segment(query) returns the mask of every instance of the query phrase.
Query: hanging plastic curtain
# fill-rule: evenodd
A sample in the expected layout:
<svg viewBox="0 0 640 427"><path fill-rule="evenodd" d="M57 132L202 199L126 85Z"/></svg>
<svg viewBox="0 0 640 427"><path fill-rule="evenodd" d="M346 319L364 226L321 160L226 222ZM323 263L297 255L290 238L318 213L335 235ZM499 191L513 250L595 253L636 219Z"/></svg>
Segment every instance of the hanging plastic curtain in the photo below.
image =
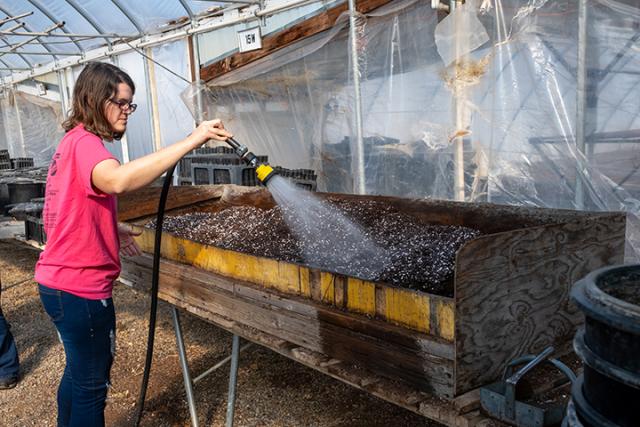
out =
<svg viewBox="0 0 640 427"><path fill-rule="evenodd" d="M3 129L0 129L0 138L4 139L3 148L8 149L11 157L33 157L35 166L44 166L48 165L55 150L64 133L61 127L62 117L61 105L57 102L24 93L17 90L6 91L4 96L0 101L0 108L3 119Z"/></svg>
<svg viewBox="0 0 640 427"><path fill-rule="evenodd" d="M258 154L268 155L271 162L288 168L313 168L319 174L319 188L326 191L356 192L355 150L363 149L365 190L369 194L438 198L556 208L629 211L627 255L633 260L640 243L637 214L640 210L640 175L636 173L640 159L640 91L637 77L640 72L638 9L613 0L584 0L589 14L580 16L580 1L469 0L443 19L428 2L407 0L392 2L357 20L357 52L362 98L363 148L355 145L353 80L351 74L347 15L340 17L334 27L215 79L202 88L192 87L182 95L193 109L199 91L208 117L223 117L235 134ZM583 146L579 140L578 125L584 130ZM582 42L586 54L577 55ZM578 85L579 76L584 76L584 85Z"/></svg>

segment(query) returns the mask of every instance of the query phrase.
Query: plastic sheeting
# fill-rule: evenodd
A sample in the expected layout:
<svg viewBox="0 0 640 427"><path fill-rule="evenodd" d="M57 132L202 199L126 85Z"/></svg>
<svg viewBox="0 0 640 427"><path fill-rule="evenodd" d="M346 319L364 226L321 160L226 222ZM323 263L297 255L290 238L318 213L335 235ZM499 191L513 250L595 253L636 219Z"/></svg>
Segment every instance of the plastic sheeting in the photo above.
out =
<svg viewBox="0 0 640 427"><path fill-rule="evenodd" d="M33 157L35 166L44 166L48 165L57 145L64 133L60 125L62 121L61 104L14 90L13 90L5 93L4 97L0 100L0 113L2 117L0 129L0 148L8 149L11 158L24 157Z"/></svg>
<svg viewBox="0 0 640 427"><path fill-rule="evenodd" d="M476 2L470 0L451 15L441 20L427 1L396 1L359 20L357 46L362 95L363 147L356 146L354 89L350 71L348 20L343 16L332 28L210 82L205 91L192 86L183 96L192 110L197 106L196 92L201 92L207 117L222 117L236 136L256 153L269 155L271 163L290 168L314 168L319 176L319 190L355 193L357 180L356 152L363 150L365 190L370 194L429 197L556 208L627 211L629 215L627 258L636 260L640 242L637 216L640 211L640 115L639 9L615 0L587 0L586 39L580 40L579 1L503 0ZM577 126L585 126L584 150L579 148ZM579 42L586 43L586 60L578 62ZM583 69L586 85L577 85ZM585 91L578 106L578 89ZM477 38L482 26L487 37Z"/></svg>
<svg viewBox="0 0 640 427"><path fill-rule="evenodd" d="M130 160L155 152L151 116L152 112L151 109L149 92L150 88L147 87L146 75L148 71L145 58L135 51L118 56L118 66L128 73L137 88L134 97L134 101L137 105L137 109L129 118L126 133L128 145L128 152Z"/></svg>
<svg viewBox="0 0 640 427"><path fill-rule="evenodd" d="M158 88L158 116L160 127L160 140L163 147L170 145L184 138L194 130L193 118L185 105L180 99L180 95L190 84L161 67L155 65L155 84ZM188 45L185 40L175 42L153 48L153 59L159 63L165 65L170 70L187 80L190 80Z"/></svg>

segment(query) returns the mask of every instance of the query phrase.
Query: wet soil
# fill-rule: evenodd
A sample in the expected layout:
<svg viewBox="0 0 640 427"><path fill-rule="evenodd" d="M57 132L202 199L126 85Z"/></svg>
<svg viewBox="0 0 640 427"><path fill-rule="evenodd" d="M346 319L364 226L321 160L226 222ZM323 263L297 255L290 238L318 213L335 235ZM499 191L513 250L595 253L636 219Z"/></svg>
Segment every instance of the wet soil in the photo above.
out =
<svg viewBox="0 0 640 427"><path fill-rule="evenodd" d="M178 236L202 243L249 254L302 264L368 280L384 282L403 287L448 296L453 296L453 279L455 256L464 243L480 235L480 231L464 227L426 224L383 203L372 201L347 201L328 199L330 203L349 219L360 227L365 237L373 241L379 250L373 251L364 249L361 241L329 232L314 241L298 239L285 220L289 212L279 206L267 210L248 206L233 207L214 213L195 213L165 218L164 230ZM292 225L296 230L300 227L323 227L318 224L309 224L302 220ZM318 235L317 230L308 230L308 235ZM146 227L156 228L153 220Z"/></svg>

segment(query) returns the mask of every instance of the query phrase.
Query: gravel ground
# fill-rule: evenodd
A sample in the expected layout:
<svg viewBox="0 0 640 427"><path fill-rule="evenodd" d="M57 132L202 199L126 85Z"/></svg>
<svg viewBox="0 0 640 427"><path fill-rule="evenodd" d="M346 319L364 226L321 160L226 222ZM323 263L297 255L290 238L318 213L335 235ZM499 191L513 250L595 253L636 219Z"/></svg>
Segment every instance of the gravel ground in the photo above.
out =
<svg viewBox="0 0 640 427"><path fill-rule="evenodd" d="M254 345L241 354L235 426L438 426L414 414L378 399L263 348ZM64 354L52 324L42 309L32 275L39 251L16 240L0 240L0 268L2 284L2 308L11 325L20 352L22 380L15 389L0 391L0 426L9 427L38 426L54 426L56 413L55 393L64 364ZM110 392L106 413L108 426L130 426L133 411L142 375L147 328L148 299L124 286L117 286L114 293L117 316L118 353L112 372L113 387ZM154 360L143 426L190 426L169 308L160 303ZM183 331L192 372L198 374L229 354L231 345L230 334L183 312ZM223 426L226 408L226 390L228 370L225 366L197 384L195 390L201 426Z"/></svg>

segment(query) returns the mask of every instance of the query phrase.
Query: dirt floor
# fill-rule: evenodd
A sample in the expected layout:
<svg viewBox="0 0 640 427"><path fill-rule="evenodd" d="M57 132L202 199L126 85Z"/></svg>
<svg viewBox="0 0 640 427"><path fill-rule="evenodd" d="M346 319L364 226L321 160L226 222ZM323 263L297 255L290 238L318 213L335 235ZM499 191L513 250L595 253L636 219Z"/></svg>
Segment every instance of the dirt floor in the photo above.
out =
<svg viewBox="0 0 640 427"><path fill-rule="evenodd" d="M235 426L437 426L414 414L371 396L254 344L241 354L238 385ZM56 414L55 392L64 364L64 353L53 326L42 309L32 271L40 251L15 240L1 239L0 244L0 271L2 283L2 309L12 328L20 352L22 380L15 389L0 391L0 426L54 426ZM117 357L112 372L113 387L110 392L106 412L108 426L129 426L142 376L147 329L148 298L120 285L113 291L117 315ZM161 303L159 312L154 361L143 426L186 426L190 424L169 308ZM186 313L182 313L183 331L192 372L198 374L230 354L231 335ZM195 391L201 426L224 426L228 369L227 365L196 385Z"/></svg>

